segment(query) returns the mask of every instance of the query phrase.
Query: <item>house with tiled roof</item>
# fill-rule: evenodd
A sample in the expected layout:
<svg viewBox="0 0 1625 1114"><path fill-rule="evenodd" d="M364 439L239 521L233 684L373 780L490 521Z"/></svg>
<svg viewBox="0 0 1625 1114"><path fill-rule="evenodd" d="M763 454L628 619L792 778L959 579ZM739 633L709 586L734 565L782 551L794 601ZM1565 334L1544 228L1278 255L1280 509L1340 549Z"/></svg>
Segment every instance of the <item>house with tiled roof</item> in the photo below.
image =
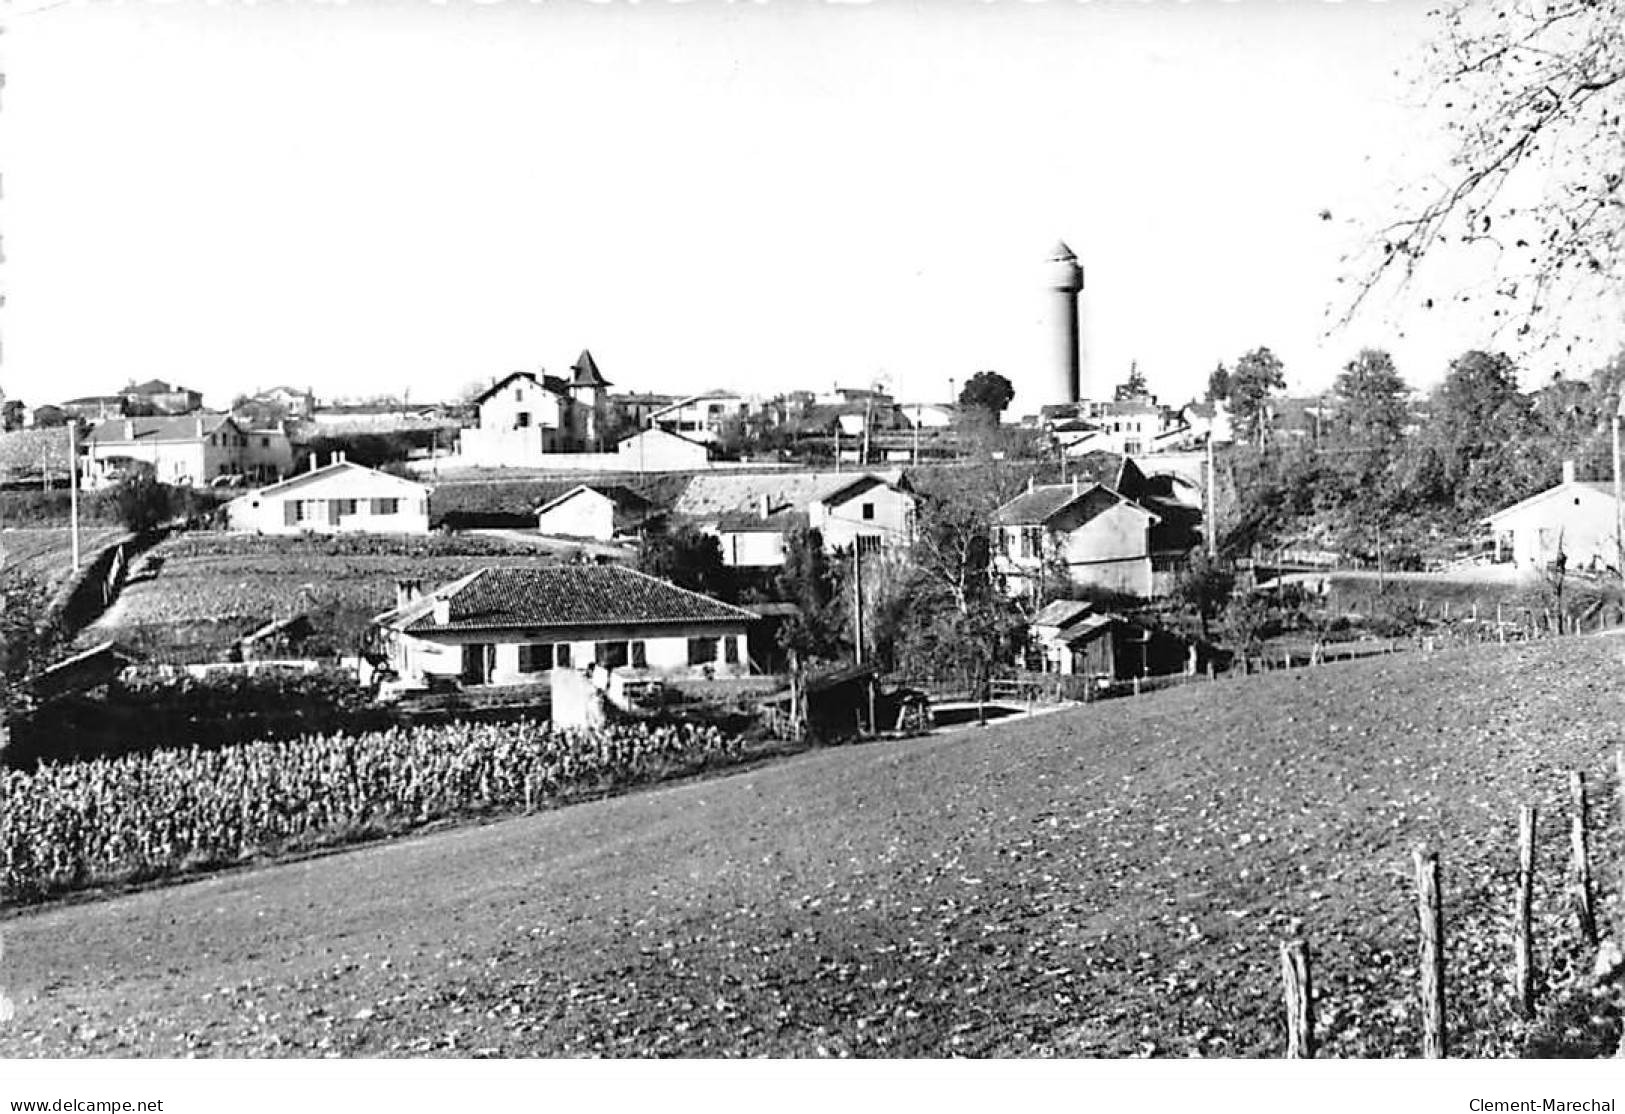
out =
<svg viewBox="0 0 1625 1114"><path fill-rule="evenodd" d="M1520 574L1533 575L1552 568L1561 556L1566 571L1618 571L1620 558L1618 532L1619 511L1611 482L1578 481L1573 461L1563 462L1561 483L1501 510L1483 520L1494 537L1496 562L1510 561Z"/></svg>
<svg viewBox="0 0 1625 1114"><path fill-rule="evenodd" d="M1148 478L1130 458L1097 452L1076 463L1068 484L1029 485L1028 490L1007 502L995 512L993 546L995 564L1013 595L1037 595L1055 579L1148 599L1166 593L1200 539L1201 511L1177 498L1168 478Z"/></svg>
<svg viewBox="0 0 1625 1114"><path fill-rule="evenodd" d="M674 514L719 537L725 565L766 569L784 564L786 538L794 529L810 527L819 530L827 550L855 548L865 553L905 547L913 541L915 497L898 470L875 472L800 472L776 471L695 475L673 507Z"/></svg>
<svg viewBox="0 0 1625 1114"><path fill-rule="evenodd" d="M396 607L373 620L379 653L399 677L411 684L445 677L471 686L546 682L552 669L583 669L592 664L633 678L714 677L746 676L750 671L746 645L747 627L758 617L749 611L618 565L542 564L528 567L484 568L425 594L416 582L399 583Z"/></svg>
<svg viewBox="0 0 1625 1114"><path fill-rule="evenodd" d="M248 450L247 432L230 415L203 412L177 417L132 417L108 419L97 424L85 438L84 470L87 486L106 485L132 469L148 468L158 481L175 485L205 486L218 478L245 475Z"/></svg>

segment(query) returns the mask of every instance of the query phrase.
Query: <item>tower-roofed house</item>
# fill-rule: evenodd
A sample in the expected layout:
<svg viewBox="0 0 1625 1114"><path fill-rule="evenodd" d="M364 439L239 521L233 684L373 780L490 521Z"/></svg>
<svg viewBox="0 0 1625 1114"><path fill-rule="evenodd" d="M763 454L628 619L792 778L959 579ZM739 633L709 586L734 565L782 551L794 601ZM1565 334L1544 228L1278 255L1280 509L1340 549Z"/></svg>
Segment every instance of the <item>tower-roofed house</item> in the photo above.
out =
<svg viewBox="0 0 1625 1114"><path fill-rule="evenodd" d="M429 533L428 486L373 469L336 457L326 465L313 467L289 478L248 493L225 505L227 523L232 530L271 535L314 533L378 533L423 535Z"/></svg>
<svg viewBox="0 0 1625 1114"><path fill-rule="evenodd" d="M410 682L442 677L473 685L543 682L553 668L582 669L590 663L647 677L743 676L751 672L746 649L747 626L758 618L754 613L621 566L557 564L510 568L484 568L425 594L412 581L399 584L397 606L373 620L380 651L397 675Z"/></svg>
<svg viewBox="0 0 1625 1114"><path fill-rule="evenodd" d="M604 378L588 350L582 350L569 379L525 371L509 373L475 397L478 426L462 430L460 454L471 465L483 467L532 467L545 465L547 455L586 452L598 448L605 423L608 380Z"/></svg>
<svg viewBox="0 0 1625 1114"><path fill-rule="evenodd" d="M205 486L215 479L245 474L247 434L230 415L200 412L183 416L118 418L99 422L85 438L84 472L87 485L100 486L135 468L148 467L158 481L176 485Z"/></svg>
<svg viewBox="0 0 1625 1114"><path fill-rule="evenodd" d="M612 384L603 376L589 350L583 349L571 370L567 388L572 405L570 415L572 428L579 451L593 452L602 449L603 433L608 413L607 407L608 389Z"/></svg>

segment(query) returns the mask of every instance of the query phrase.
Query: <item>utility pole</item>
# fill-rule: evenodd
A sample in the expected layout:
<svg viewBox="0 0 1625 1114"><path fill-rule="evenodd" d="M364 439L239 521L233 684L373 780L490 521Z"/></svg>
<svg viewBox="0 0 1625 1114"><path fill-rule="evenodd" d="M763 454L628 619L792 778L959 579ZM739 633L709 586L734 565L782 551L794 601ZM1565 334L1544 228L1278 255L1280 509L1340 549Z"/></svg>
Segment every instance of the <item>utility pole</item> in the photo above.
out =
<svg viewBox="0 0 1625 1114"><path fill-rule="evenodd" d="M1621 433L1621 420L1625 413L1625 392L1622 392L1620 401L1612 420L1613 493L1615 504L1616 556L1616 571L1625 580L1625 531L1621 528L1625 521L1625 510L1622 506Z"/></svg>
<svg viewBox="0 0 1625 1114"><path fill-rule="evenodd" d="M1207 554L1210 559L1216 557L1216 536L1217 532L1215 484L1216 480L1213 432L1210 426L1206 441L1206 469L1207 475L1206 492Z"/></svg>
<svg viewBox="0 0 1625 1114"><path fill-rule="evenodd" d="M916 402L916 418L913 433L913 464L918 467L920 450L920 436L921 404Z"/></svg>
<svg viewBox="0 0 1625 1114"><path fill-rule="evenodd" d="M862 574L862 559L857 539L853 540L853 573L855 600L854 615L854 629L855 663L860 666L864 664L865 659L864 640L864 600Z"/></svg>
<svg viewBox="0 0 1625 1114"><path fill-rule="evenodd" d="M70 478L70 527L72 567L76 574L79 570L81 561L78 503L78 479L76 433L76 423L70 421L67 427L68 433L68 462Z"/></svg>

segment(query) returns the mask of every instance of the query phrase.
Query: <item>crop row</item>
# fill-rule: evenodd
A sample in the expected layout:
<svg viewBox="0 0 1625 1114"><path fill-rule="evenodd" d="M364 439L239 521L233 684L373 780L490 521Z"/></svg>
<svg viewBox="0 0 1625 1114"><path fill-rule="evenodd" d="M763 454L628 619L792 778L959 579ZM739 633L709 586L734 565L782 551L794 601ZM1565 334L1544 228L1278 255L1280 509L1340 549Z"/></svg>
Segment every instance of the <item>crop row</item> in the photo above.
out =
<svg viewBox="0 0 1625 1114"><path fill-rule="evenodd" d="M710 727L621 725L588 731L562 730L538 721L498 725L455 724L259 743L209 750L160 751L95 762L44 766L33 772L0 771L0 903L26 901L96 884L159 877L214 864L230 864L266 851L336 843L465 813L532 806L739 757L740 742Z"/></svg>

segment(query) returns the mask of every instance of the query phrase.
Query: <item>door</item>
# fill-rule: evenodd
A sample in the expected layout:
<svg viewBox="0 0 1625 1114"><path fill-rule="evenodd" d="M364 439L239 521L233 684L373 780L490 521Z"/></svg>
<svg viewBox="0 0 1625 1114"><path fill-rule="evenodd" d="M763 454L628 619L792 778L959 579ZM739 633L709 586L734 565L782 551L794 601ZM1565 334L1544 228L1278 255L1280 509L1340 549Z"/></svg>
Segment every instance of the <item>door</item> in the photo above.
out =
<svg viewBox="0 0 1625 1114"><path fill-rule="evenodd" d="M487 644L465 644L462 648L462 667L461 678L465 684L482 685L488 682L490 670L490 661L494 647Z"/></svg>

